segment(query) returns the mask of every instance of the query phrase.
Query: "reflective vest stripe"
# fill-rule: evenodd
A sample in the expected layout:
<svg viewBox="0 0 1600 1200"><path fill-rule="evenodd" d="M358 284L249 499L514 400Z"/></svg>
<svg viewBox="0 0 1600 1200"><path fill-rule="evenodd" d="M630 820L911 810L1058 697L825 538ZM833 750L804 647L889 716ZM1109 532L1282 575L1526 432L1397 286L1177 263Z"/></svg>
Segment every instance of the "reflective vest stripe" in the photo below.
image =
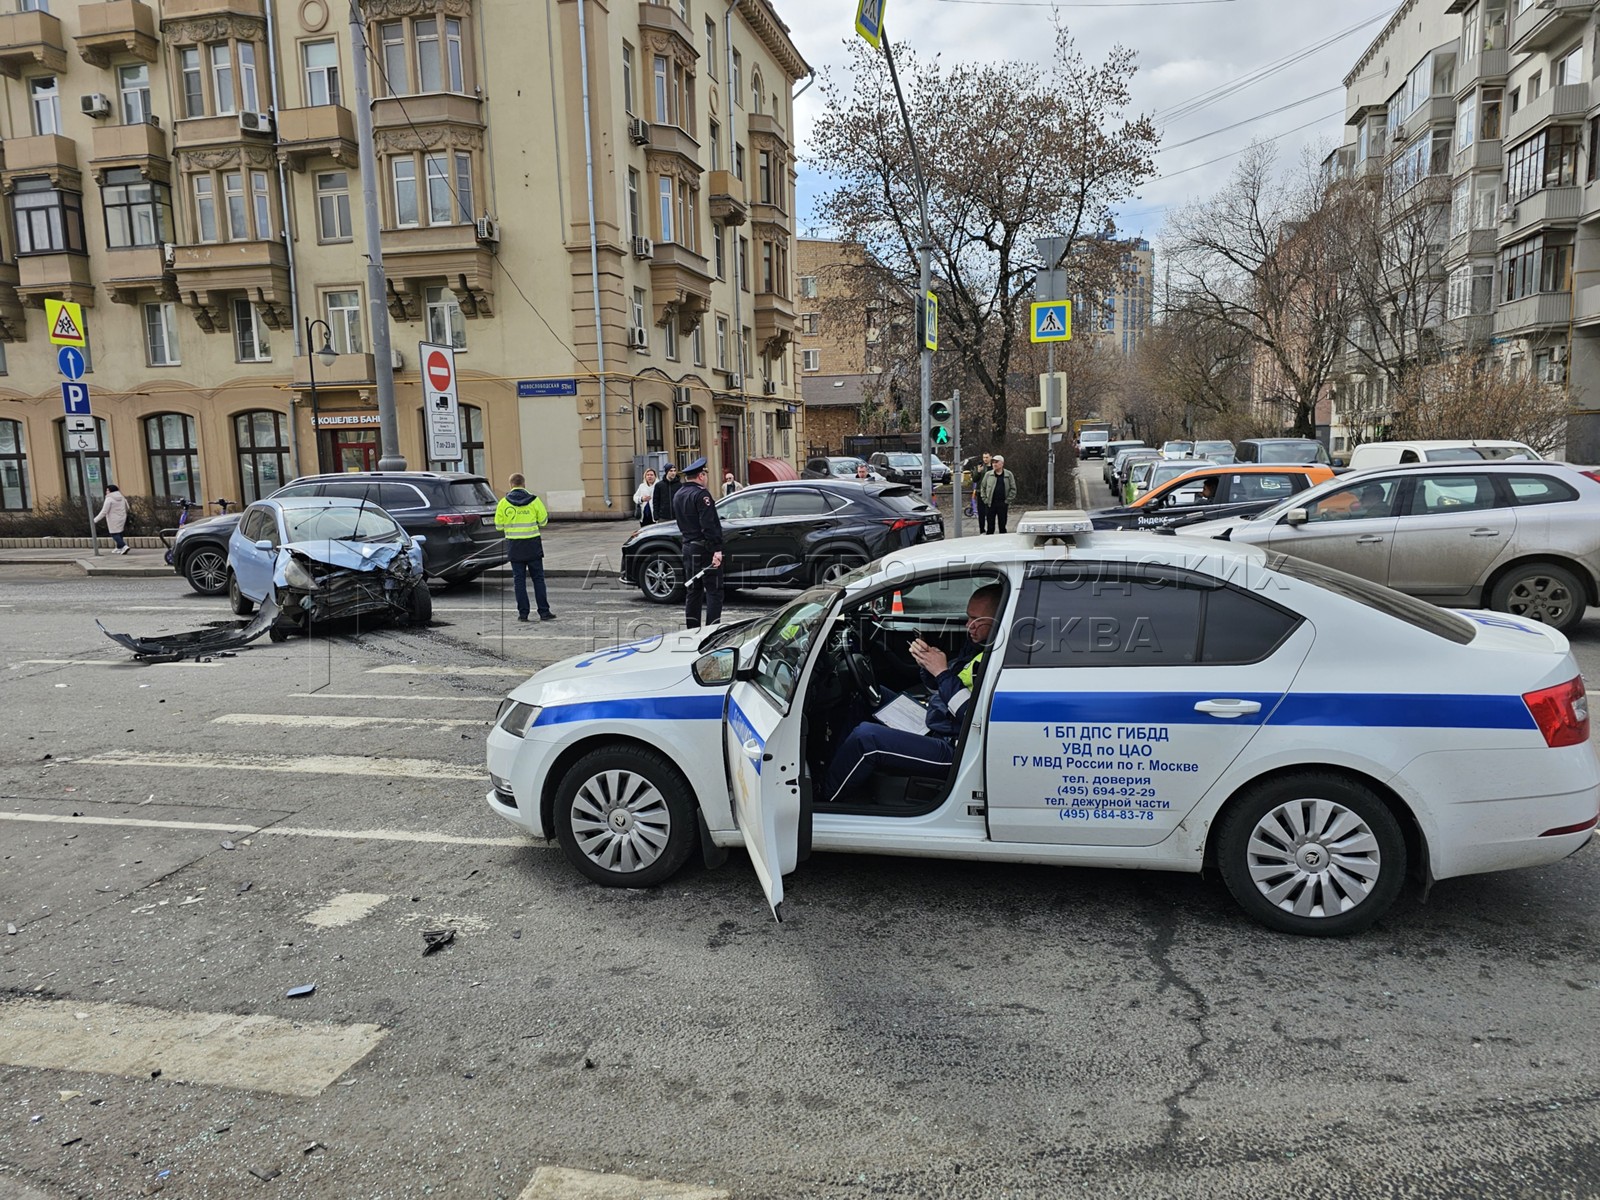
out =
<svg viewBox="0 0 1600 1200"><path fill-rule="evenodd" d="M952 696L947 706L952 715L958 715L967 702L971 699L971 692L969 688L963 688Z"/></svg>
<svg viewBox="0 0 1600 1200"><path fill-rule="evenodd" d="M973 682L974 670L984 657L985 651L979 651L958 674L958 678L965 689L971 689Z"/></svg>

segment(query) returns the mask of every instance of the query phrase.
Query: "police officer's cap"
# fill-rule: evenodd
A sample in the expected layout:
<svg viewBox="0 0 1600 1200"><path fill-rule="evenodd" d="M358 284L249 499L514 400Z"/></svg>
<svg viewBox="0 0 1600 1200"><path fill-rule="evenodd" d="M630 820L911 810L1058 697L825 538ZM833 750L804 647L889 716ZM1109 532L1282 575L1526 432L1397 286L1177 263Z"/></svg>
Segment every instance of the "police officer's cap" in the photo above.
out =
<svg viewBox="0 0 1600 1200"><path fill-rule="evenodd" d="M706 470L708 466L708 459L702 456L689 463L684 469L683 473L687 476L694 476Z"/></svg>

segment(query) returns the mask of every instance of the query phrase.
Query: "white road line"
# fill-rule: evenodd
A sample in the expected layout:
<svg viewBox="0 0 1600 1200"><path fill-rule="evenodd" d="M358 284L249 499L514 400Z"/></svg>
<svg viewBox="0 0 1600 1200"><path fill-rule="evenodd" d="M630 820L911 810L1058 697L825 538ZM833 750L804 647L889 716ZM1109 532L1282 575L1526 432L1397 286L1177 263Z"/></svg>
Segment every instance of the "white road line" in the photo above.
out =
<svg viewBox="0 0 1600 1200"><path fill-rule="evenodd" d="M298 757L265 755L210 756L162 752L121 751L67 760L81 765L259 771L337 775L355 775L382 778L402 777L435 780L486 782L488 776L481 770L429 759L375 758L362 756L312 755Z"/></svg>
<svg viewBox="0 0 1600 1200"><path fill-rule="evenodd" d="M16 999L0 1003L0 1061L12 1066L119 1076L147 1081L158 1070L162 1081L228 1087L298 1097L315 1097L368 1055L387 1034L376 1024L335 1025L226 1013L173 1013L150 1007L105 1003Z"/></svg>
<svg viewBox="0 0 1600 1200"><path fill-rule="evenodd" d="M222 599L218 596L216 605L212 607L202 607L203 601L194 605L162 606L158 605L132 606L118 606L117 611L122 612L179 612L192 613L198 615L213 615L227 612L220 605Z"/></svg>
<svg viewBox="0 0 1600 1200"><path fill-rule="evenodd" d="M532 673L528 668L515 666L487 667L432 666L400 664L369 668L366 673L375 674L465 676L512 676L525 679Z"/></svg>
<svg viewBox="0 0 1600 1200"><path fill-rule="evenodd" d="M304 915L301 919L312 926L325 929L343 927L354 923L369 915L380 905L391 898L386 894L362 893L351 892L338 895L319 908Z"/></svg>
<svg viewBox="0 0 1600 1200"><path fill-rule="evenodd" d="M603 1174L563 1167L540 1167L517 1200L729 1200L731 1193L726 1190L608 1173Z"/></svg>
<svg viewBox="0 0 1600 1200"><path fill-rule="evenodd" d="M317 692L299 692L286 694L291 699L404 701L408 702L419 701L436 702L489 703L498 704L504 701L502 696L464 696L405 694L348 694Z"/></svg>
<svg viewBox="0 0 1600 1200"><path fill-rule="evenodd" d="M215 663L205 663L189 660L172 663L157 663L137 662L131 658L109 660L83 659L56 659L24 660L11 664L11 669L26 665L61 665L106 667L129 666L155 667L159 666L210 667Z"/></svg>
<svg viewBox="0 0 1600 1200"><path fill-rule="evenodd" d="M214 718L211 723L228 725L327 728L354 728L378 726L435 726L447 729L466 727L485 727L491 723L485 719L369 716L242 713L230 713Z"/></svg>
<svg viewBox="0 0 1600 1200"><path fill-rule="evenodd" d="M74 817L65 815L0 812L0 821L74 825L97 825L137 828L151 828L187 831L244 833L251 836L280 836L317 838L339 840L368 840L405 843L472 846L542 848L548 845L526 837L475 837L400 830L346 830L283 826L260 827L255 825L112 817Z"/></svg>

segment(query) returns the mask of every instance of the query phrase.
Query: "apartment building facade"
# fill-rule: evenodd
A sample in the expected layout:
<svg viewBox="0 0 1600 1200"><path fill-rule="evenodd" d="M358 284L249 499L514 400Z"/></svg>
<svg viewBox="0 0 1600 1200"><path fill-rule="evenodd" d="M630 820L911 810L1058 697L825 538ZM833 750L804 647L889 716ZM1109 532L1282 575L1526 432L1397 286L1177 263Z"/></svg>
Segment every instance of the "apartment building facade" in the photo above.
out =
<svg viewBox="0 0 1600 1200"><path fill-rule="evenodd" d="M1142 238L1095 243L1094 250L1112 256L1115 261L1109 275L1110 283L1103 295L1077 299L1074 310L1074 337L1092 340L1097 348L1132 357L1153 326L1155 256L1150 243Z"/></svg>
<svg viewBox="0 0 1600 1200"><path fill-rule="evenodd" d="M401 451L409 466L527 474L554 512L626 515L638 456L698 457L739 469L756 455L794 456L779 433L796 403L792 369L793 87L810 73L769 0L680 0L612 6L584 0L359 0L369 55L377 178L361 178L348 7L328 0L7 1L19 10L0 16L4 221L0 250L0 510L25 509L115 481L129 494L194 500L258 498L296 474L376 468L379 451L373 321L389 322ZM68 454L57 368L41 308L48 297L84 304L97 435L90 453ZM422 341L456 348L463 460L428 463L416 347ZM364 190L376 192L387 294L366 294Z"/></svg>
<svg viewBox="0 0 1600 1200"><path fill-rule="evenodd" d="M1600 450L1600 161L1600 90L1591 83L1600 64L1600 25L1594 0L1407 0L1346 76L1348 142L1328 160L1331 171L1348 178L1383 179L1388 195L1398 202L1438 206L1438 241L1426 249L1439 268L1425 286L1438 288L1427 322L1447 346L1486 349L1510 370L1567 387L1572 407L1567 454L1583 461ZM1331 433L1336 452L1363 433L1350 414L1383 412L1383 374L1369 369L1373 358L1401 352L1366 328L1355 328L1345 372L1335 386Z"/></svg>

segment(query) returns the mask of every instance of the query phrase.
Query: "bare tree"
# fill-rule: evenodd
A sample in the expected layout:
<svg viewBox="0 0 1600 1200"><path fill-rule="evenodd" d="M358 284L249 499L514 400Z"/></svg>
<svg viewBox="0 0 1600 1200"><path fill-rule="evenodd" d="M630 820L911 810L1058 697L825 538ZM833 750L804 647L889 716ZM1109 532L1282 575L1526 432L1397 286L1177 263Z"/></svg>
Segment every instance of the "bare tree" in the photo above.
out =
<svg viewBox="0 0 1600 1200"><path fill-rule="evenodd" d="M1511 371L1485 354L1464 352L1432 363L1413 367L1399 382L1393 420L1386 433L1393 439L1503 439L1523 442L1543 454L1552 454L1564 448L1570 403L1563 387L1542 382L1528 374Z"/></svg>
<svg viewBox="0 0 1600 1200"><path fill-rule="evenodd" d="M1144 416L1158 423L1162 435L1237 437L1257 432L1250 411L1253 340L1237 326L1212 319L1203 311L1183 306L1168 309L1141 347L1136 366L1143 392L1156 403L1146 404Z"/></svg>
<svg viewBox="0 0 1600 1200"><path fill-rule="evenodd" d="M1099 65L1085 62L1065 30L1058 28L1054 59L1048 70L1025 62L944 65L919 60L905 47L894 48L926 172L943 345L957 361L948 365L964 382L968 414L997 447L1007 436L1010 399L1035 387L1014 370L1036 271L1033 240L1044 235L1066 236L1070 247L1065 263L1082 295L1096 294L1105 287L1121 254L1098 251L1114 227L1111 212L1154 172L1155 127L1147 117L1127 118L1135 55L1118 47ZM841 77L821 79L826 108L813 130L810 159L834 184L817 202L818 222L846 238L861 242L902 291L916 292L920 219L910 154L897 104L882 61L859 40Z"/></svg>
<svg viewBox="0 0 1600 1200"><path fill-rule="evenodd" d="M1285 181L1274 179L1274 155L1269 145L1257 144L1247 152L1229 183L1213 197L1192 204L1169 218L1168 249L1172 266L1172 301L1199 319L1232 331L1253 345L1258 392L1283 405L1285 424L1304 437L1315 433L1315 409L1343 361L1352 311L1348 292L1341 284L1351 261L1347 216L1310 165Z"/></svg>

